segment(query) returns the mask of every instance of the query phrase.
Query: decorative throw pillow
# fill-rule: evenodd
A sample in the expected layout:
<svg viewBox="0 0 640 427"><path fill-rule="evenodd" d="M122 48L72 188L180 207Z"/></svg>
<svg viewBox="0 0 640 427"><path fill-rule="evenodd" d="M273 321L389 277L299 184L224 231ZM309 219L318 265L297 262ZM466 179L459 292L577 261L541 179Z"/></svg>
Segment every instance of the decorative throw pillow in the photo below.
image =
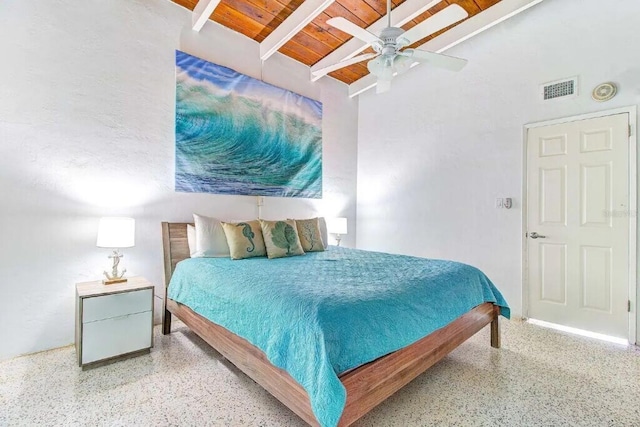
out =
<svg viewBox="0 0 640 427"><path fill-rule="evenodd" d="M189 251L191 258L195 257L196 249L196 235L195 226L188 223L187 228L187 238Z"/></svg>
<svg viewBox="0 0 640 427"><path fill-rule="evenodd" d="M297 230L295 220L290 220L268 221L260 220L262 231L267 252L268 258L275 258L298 255L303 255L304 253Z"/></svg>
<svg viewBox="0 0 640 427"><path fill-rule="evenodd" d="M195 232L195 250L190 257L230 257L229 247L220 220L213 218L194 214Z"/></svg>
<svg viewBox="0 0 640 427"><path fill-rule="evenodd" d="M328 247L328 231L326 221L324 217L319 217L318 219L319 223L319 226L321 233L323 244L325 251Z"/></svg>
<svg viewBox="0 0 640 427"><path fill-rule="evenodd" d="M227 223L223 222L222 225L230 251L231 258L235 260L248 258L265 256L267 254L264 241L260 222L257 220L234 223Z"/></svg>
<svg viewBox="0 0 640 427"><path fill-rule="evenodd" d="M311 218L313 219L295 220L296 226L302 247L302 249L306 252L324 251L325 249L321 233L319 218Z"/></svg>

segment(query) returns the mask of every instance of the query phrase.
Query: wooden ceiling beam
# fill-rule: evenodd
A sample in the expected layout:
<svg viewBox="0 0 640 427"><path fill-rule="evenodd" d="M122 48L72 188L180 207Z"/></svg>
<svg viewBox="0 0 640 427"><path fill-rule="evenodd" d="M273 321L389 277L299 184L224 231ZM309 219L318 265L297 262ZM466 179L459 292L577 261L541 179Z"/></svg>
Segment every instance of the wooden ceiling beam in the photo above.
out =
<svg viewBox="0 0 640 427"><path fill-rule="evenodd" d="M352 38L330 54L319 61L311 67L311 80L316 81L324 75L313 75L313 72L338 62L352 57L364 51L369 45L355 38ZM433 7L443 0L432 0L425 3L420 0L408 0L396 7L391 15L391 21L393 26L400 27ZM387 27L387 17L383 16L365 29L370 32L377 34L383 29Z"/></svg>
<svg viewBox="0 0 640 427"><path fill-rule="evenodd" d="M260 54L261 60L265 61L313 20L336 0L306 0L270 34L260 44Z"/></svg>
<svg viewBox="0 0 640 427"><path fill-rule="evenodd" d="M439 36L432 39L418 47L428 51L440 53L504 21L509 18L518 14L543 1L544 0L503 0L498 3L478 14L457 25ZM349 97L354 97L376 86L376 77L369 74L349 85ZM414 63L412 67L420 64Z"/></svg>
<svg viewBox="0 0 640 427"><path fill-rule="evenodd" d="M199 1L193 10L192 17L192 30L199 32L210 17L220 2L220 0L199 0Z"/></svg>

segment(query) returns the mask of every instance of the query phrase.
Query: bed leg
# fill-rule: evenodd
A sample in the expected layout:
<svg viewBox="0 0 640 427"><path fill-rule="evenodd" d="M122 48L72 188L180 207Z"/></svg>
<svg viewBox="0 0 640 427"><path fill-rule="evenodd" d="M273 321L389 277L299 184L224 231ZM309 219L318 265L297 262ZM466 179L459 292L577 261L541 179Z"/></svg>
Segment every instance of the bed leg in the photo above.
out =
<svg viewBox="0 0 640 427"><path fill-rule="evenodd" d="M162 332L165 336L171 333L171 312L165 308L162 321Z"/></svg>
<svg viewBox="0 0 640 427"><path fill-rule="evenodd" d="M497 310L494 318L491 322L491 346L494 348L500 348L501 344L501 340L499 324L499 318Z"/></svg>

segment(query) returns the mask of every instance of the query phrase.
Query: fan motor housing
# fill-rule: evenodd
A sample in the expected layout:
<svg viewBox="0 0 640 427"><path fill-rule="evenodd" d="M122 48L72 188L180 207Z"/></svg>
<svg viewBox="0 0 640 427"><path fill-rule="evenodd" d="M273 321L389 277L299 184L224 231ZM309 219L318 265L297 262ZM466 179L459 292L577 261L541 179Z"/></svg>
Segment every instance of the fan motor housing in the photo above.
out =
<svg viewBox="0 0 640 427"><path fill-rule="evenodd" d="M385 45L396 44L396 39L405 32L403 29L395 27L388 27L383 29L380 35L380 39L384 42Z"/></svg>

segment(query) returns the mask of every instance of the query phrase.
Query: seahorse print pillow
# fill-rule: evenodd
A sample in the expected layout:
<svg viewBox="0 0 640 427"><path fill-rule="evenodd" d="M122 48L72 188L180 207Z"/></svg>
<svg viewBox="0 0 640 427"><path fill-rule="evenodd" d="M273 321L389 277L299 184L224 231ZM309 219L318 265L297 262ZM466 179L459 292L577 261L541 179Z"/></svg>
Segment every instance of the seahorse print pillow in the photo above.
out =
<svg viewBox="0 0 640 427"><path fill-rule="evenodd" d="M277 258L304 254L296 226L295 220L288 220L270 221L260 220L261 227L268 258Z"/></svg>
<svg viewBox="0 0 640 427"><path fill-rule="evenodd" d="M305 252L309 252L324 251L325 249L321 231L319 218L311 218L313 219L295 220L296 226L302 247Z"/></svg>
<svg viewBox="0 0 640 427"><path fill-rule="evenodd" d="M265 256L267 253L264 242L260 222L257 220L234 223L227 223L223 222L222 226L229 246L231 258L235 260L248 258Z"/></svg>

